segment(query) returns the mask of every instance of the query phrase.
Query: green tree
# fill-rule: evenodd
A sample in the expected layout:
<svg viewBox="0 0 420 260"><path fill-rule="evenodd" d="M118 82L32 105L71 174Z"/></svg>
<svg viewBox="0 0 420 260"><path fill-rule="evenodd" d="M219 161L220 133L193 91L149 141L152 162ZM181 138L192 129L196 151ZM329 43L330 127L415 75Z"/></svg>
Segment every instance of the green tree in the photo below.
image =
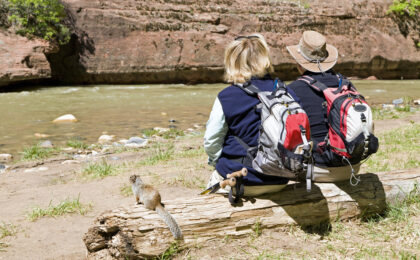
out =
<svg viewBox="0 0 420 260"><path fill-rule="evenodd" d="M420 10L420 0L394 0L393 4L389 7L388 13L392 12L397 14L398 15L404 15L415 16L419 14Z"/></svg>
<svg viewBox="0 0 420 260"><path fill-rule="evenodd" d="M57 41L61 44L66 44L70 39L70 31L64 24L64 20L66 17L66 13L63 5L57 0L9 0L9 19L13 25L17 28L17 33L30 38L34 36L40 37L49 41Z"/></svg>

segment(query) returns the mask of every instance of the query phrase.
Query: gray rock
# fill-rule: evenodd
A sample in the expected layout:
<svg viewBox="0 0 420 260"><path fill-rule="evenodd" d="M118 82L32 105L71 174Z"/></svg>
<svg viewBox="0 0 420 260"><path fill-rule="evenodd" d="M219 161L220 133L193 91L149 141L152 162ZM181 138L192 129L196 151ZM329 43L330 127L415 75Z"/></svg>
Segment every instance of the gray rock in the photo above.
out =
<svg viewBox="0 0 420 260"><path fill-rule="evenodd" d="M12 161L13 157L11 154L0 154L0 162L8 162Z"/></svg>
<svg viewBox="0 0 420 260"><path fill-rule="evenodd" d="M128 143L124 145L124 147L129 148L140 148L145 146L147 144Z"/></svg>
<svg viewBox="0 0 420 260"><path fill-rule="evenodd" d="M0 171L6 169L6 166L4 164L0 164Z"/></svg>
<svg viewBox="0 0 420 260"><path fill-rule="evenodd" d="M71 164L79 164L80 162L76 160L66 160L61 163L62 164L66 165Z"/></svg>
<svg viewBox="0 0 420 260"><path fill-rule="evenodd" d="M404 103L403 102L403 98L398 98L400 99L396 99L391 102L395 105L396 105Z"/></svg>
<svg viewBox="0 0 420 260"><path fill-rule="evenodd" d="M52 143L50 140L48 140L41 142L39 145L39 147L44 148L53 148L53 144Z"/></svg>
<svg viewBox="0 0 420 260"><path fill-rule="evenodd" d="M138 137L132 137L125 143L127 144L131 144L135 143L136 144L140 144L147 143L147 139L142 138Z"/></svg>

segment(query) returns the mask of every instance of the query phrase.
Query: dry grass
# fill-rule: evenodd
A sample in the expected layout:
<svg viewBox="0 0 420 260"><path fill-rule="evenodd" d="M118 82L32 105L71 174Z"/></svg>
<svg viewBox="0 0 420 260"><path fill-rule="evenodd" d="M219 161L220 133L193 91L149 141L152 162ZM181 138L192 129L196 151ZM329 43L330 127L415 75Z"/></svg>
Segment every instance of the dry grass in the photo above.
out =
<svg viewBox="0 0 420 260"><path fill-rule="evenodd" d="M373 172L387 171L420 167L420 123L410 123L410 124L394 130L380 134L378 137L380 146L378 152L370 157L363 166L362 171Z"/></svg>

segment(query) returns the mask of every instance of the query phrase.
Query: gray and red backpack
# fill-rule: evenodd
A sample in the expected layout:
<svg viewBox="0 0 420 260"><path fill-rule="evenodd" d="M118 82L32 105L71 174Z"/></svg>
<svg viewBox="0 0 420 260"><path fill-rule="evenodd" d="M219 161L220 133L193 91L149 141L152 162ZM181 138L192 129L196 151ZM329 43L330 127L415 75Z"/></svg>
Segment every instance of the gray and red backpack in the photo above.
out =
<svg viewBox="0 0 420 260"><path fill-rule="evenodd" d="M274 85L274 91L262 91L256 86L249 82L238 86L250 95L258 96L261 102L258 109L261 109L261 122L257 147L249 147L243 141L238 138L238 142L247 149L248 157L250 159L252 168L262 174L286 178L296 180L305 172L307 176L312 176L312 142L310 138L310 126L308 116L296 100L288 92L283 82L276 79ZM310 186L310 178L308 177Z"/></svg>
<svg viewBox="0 0 420 260"><path fill-rule="evenodd" d="M317 152L326 156L331 167L359 164L359 163L378 150L378 140L373 134L373 125L372 112L364 97L359 93L350 81L338 73L339 82L339 86L335 88L330 88L321 82L314 79L308 76L303 76L297 79L304 82L316 91L323 93L326 100L323 105L326 113L329 130L324 142L318 143Z"/></svg>
<svg viewBox="0 0 420 260"><path fill-rule="evenodd" d="M247 150L253 168L262 174L288 178L293 180L306 179L307 190L310 190L313 177L314 162L312 154L313 144L310 138L310 126L308 116L297 101L288 92L283 82L276 79L275 88L272 92L268 91L262 91L256 86L249 82L238 86L250 95L256 95L261 102L260 106L261 112L261 121L259 141L257 147L249 147L242 140L238 140ZM322 83L308 76L304 76L298 79L305 82L311 87L324 94L326 101L324 105L328 121L329 131L324 141L316 146L316 151L329 157L331 167L350 165L352 172L351 176L354 177L353 165L361 162L378 149L378 140L373 134L373 125L371 109L364 98L346 78L339 76L340 85L335 88L329 88Z"/></svg>

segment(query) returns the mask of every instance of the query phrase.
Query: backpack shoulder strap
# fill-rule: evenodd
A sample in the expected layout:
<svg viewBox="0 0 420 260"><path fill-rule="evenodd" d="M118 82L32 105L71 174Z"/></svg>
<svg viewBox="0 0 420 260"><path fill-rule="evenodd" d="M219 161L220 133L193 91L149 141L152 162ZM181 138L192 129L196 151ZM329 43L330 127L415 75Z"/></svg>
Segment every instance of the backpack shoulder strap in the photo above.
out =
<svg viewBox="0 0 420 260"><path fill-rule="evenodd" d="M317 91L322 92L329 88L324 84L321 82L316 80L309 76L305 75L297 79L306 83L311 87Z"/></svg>
<svg viewBox="0 0 420 260"><path fill-rule="evenodd" d="M349 90L357 91L356 89L349 79L348 79L341 74L340 73L336 73L337 77L339 81L339 85L337 90L332 93L337 94L342 92L343 86L347 86L345 87Z"/></svg>
<svg viewBox="0 0 420 260"><path fill-rule="evenodd" d="M248 94L253 96L257 96L260 91L261 93L261 91L258 87L254 85L249 81L241 85L233 85L236 86L243 90Z"/></svg>

